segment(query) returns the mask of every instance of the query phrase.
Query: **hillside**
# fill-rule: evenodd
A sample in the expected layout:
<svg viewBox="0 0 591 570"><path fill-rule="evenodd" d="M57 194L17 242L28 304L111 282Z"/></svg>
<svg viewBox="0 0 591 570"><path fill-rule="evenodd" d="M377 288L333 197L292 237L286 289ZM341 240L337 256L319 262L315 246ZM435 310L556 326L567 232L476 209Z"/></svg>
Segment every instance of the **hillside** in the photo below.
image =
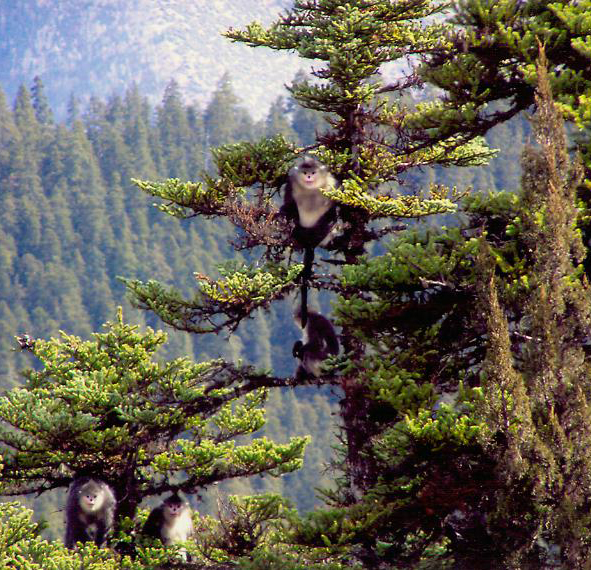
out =
<svg viewBox="0 0 591 570"><path fill-rule="evenodd" d="M301 65L295 56L273 53L268 50L253 50L230 42L219 34L230 27L239 27L255 19L268 24L272 16L291 3L285 0L138 0L134 2L118 2L114 0L97 0L92 2L29 0L20 3L0 2L0 84L11 99L21 84L29 85L35 75L39 75L47 86L48 97L59 116L64 116L68 99L74 93L85 102L91 95L103 97L116 93L122 94L134 81L154 105L160 98L165 86L172 78L176 80L187 100L205 106L224 73L229 73L246 106L260 118L275 97L285 93L284 84L289 82Z"/></svg>

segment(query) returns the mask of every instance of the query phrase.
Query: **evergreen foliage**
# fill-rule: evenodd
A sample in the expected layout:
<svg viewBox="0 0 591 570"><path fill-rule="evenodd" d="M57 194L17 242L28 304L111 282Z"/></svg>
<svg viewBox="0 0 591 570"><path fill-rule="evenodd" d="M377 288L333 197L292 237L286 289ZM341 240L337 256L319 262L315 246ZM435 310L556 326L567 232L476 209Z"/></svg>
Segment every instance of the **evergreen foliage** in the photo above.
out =
<svg viewBox="0 0 591 570"><path fill-rule="evenodd" d="M347 366L365 381L358 384L358 402L364 402L365 423L358 422L360 445L356 450L363 465L363 498L352 503L346 487L327 496L337 510L311 514L294 528L292 540L310 547L330 546L337 556L344 549L371 568L585 568L589 563L588 477L589 415L588 355L585 348L589 335L589 289L580 264L584 254L577 221L576 191L581 175L580 165L569 160L560 112L551 97L542 59L537 72L540 84L534 128L539 147L526 149L523 159L523 189L520 195L471 196L463 202L469 222L463 229L414 232L396 241L385 256L343 269L343 281L358 294L338 300L338 320L373 350L364 359L355 358Z"/></svg>
<svg viewBox="0 0 591 570"><path fill-rule="evenodd" d="M568 153L561 115L588 129L586 90L588 59L585 3L493 2L468 1L459 6L460 32L431 18L444 6L426 1L296 1L293 8L265 30L258 22L226 36L251 45L297 51L302 57L321 61L311 80L300 74L290 89L293 99L310 111L323 113L328 125L314 139L294 139L300 128L285 121L284 102L278 99L259 135L224 78L206 113L183 107L176 84L171 83L153 124L136 90L106 103L94 100L84 117L72 102L69 126L54 126L42 104L42 86L37 83L34 98L21 88L12 113L0 99L0 180L8 190L0 235L2 256L18 270L20 292L42 299L31 319L50 321L51 304L90 336L94 317L112 306L110 254L136 265L138 276L122 279L136 306L151 311L176 329L201 334L201 361L153 359L165 336L116 321L88 341L61 332L61 339L38 340L30 347L42 365L25 373L27 383L0 398L3 491L8 494L62 487L76 474L100 474L108 478L121 498L116 553L88 547L73 554L41 540L29 513L10 503L0 509L0 540L11 557L31 569L45 556L91 568L202 568L359 568L392 569L586 568L589 564L589 429L588 346L591 320L581 227L587 215L576 196L583 169ZM188 546L195 562L180 563L177 551L152 547L133 536L147 513L137 509L141 498L177 488L193 494L216 481L260 473L285 474L300 466L309 423L323 430L326 412L317 398L304 421L290 408L282 412L291 441L282 445L252 434L264 425L262 406L268 388L289 387L308 396L310 382L335 386L340 396L340 443L332 463L338 472L332 488L321 491L327 506L301 517L280 495L260 495L221 502L218 520L196 515L199 538ZM332 319L342 328L344 354L327 362L320 379L281 377L241 363L242 351L263 361L263 339L277 322L284 328L272 347L288 354L287 324L271 308L299 287L302 269L288 223L278 215L277 198L294 158L311 150L341 182L327 193L338 205L339 225L327 248L333 259L318 259L309 285L336 293ZM442 185L441 168L479 166L495 155L478 137L533 103L537 106L532 128L539 146L525 150L521 193L470 194ZM120 195L136 166L138 188L161 201L157 208L178 220L161 233L152 214L130 206L133 194ZM72 277L53 261L66 250L45 228L48 218L97 249L75 249L70 263L85 280ZM208 248L214 234L228 238L228 220L239 234L206 261L189 255L167 266L163 250L181 241L185 253ZM417 55L428 65L387 85L377 80L381 64ZM403 227L399 221L457 211L463 215L451 228ZM445 98L415 102L408 92L426 79L447 90ZM224 358L202 358L216 346L203 333L232 332ZM171 286L149 278L154 274L169 281L184 262L186 280ZM213 218L208 230L192 232L184 219ZM291 408L297 400L272 391L270 404ZM370 245L396 232L396 239L371 258ZM212 141L218 146L208 164L199 153ZM0 309L11 327L16 319L7 302ZM126 212L122 225L108 223L118 209ZM428 185L415 170L433 167ZM77 217L58 205L73 202ZM25 191L21 209L14 200L17 191ZM61 289L79 304L62 302ZM208 277L215 264L221 277ZM47 275L48 288L35 286Z"/></svg>
<svg viewBox="0 0 591 570"><path fill-rule="evenodd" d="M264 421L260 408L265 396L266 375L247 367L235 368L220 361L208 361L192 365L185 359L177 359L161 364L152 361L155 353L167 337L148 328L144 334L123 323L121 313L116 323L106 323L107 333L95 333L93 341L83 341L78 337L62 334L62 340L35 341L32 350L42 363L41 370L26 373L27 382L24 387L7 393L0 401L0 417L4 424L0 434L3 450L2 495L38 492L66 485L73 475L94 475L110 480L118 498L118 515L133 515L140 499L179 488L191 493L217 480L270 470L278 475L300 467L305 438L295 438L286 446L277 446L263 438L254 439L251 444L235 447L234 438L259 430ZM182 470L186 476L182 482L173 483L174 474ZM232 406L232 401L245 394L242 404Z"/></svg>
<svg viewBox="0 0 591 570"><path fill-rule="evenodd" d="M452 21L458 25L449 31L447 48L432 53L423 69L423 76L429 81L446 90L446 99L431 108L431 118L422 119L422 124L439 131L438 136L455 132L463 138L485 133L493 126L505 121L534 104L534 94L538 80L536 64L539 46L543 45L548 61L549 81L553 95L565 118L574 122L579 130L580 145L588 169L591 77L588 72L591 58L589 27L591 16L591 4L586 0L574 2L566 0L553 1L475 0L464 0L452 3L456 13ZM490 106L492 101L501 102L501 106Z"/></svg>
<svg viewBox="0 0 591 570"><path fill-rule="evenodd" d="M417 325L414 338L402 349L400 363L391 360L401 333L392 332L392 314L383 319L368 310L367 290L377 295L390 289L382 285L376 288L350 281L349 268L366 278L372 265L360 258L369 243L398 229L397 224L387 224L382 231L370 226L372 219L411 218L454 211L458 193L435 183L424 194L405 195L395 188L404 182L402 175L415 167L480 165L495 155L476 138L463 139L454 134L436 137L420 123L422 115L429 116L429 104L410 105L401 94L420 82L415 75L390 86L374 81L381 64L416 53L427 53L446 46L441 24L422 25L420 21L441 8L428 2L352 2L348 4L296 2L293 9L266 30L254 22L244 31L229 30L228 37L257 46L295 50L304 57L322 60L326 66L313 72L324 84L304 80L291 86L292 97L304 107L329 113L330 130L320 135L314 150L343 185L324 193L338 204L342 232L326 248L347 263L341 276L330 272L312 286L331 289L343 295L339 313L347 359L333 362L339 375L318 380L340 384L344 394L340 404L343 427L343 480L337 490L326 494L335 509L316 513L305 520L290 517L286 541L302 547L293 567L301 560L339 564L354 560L366 567L393 560L420 562L421 558L449 559L448 542L441 532L421 528L425 513L411 504L406 493L428 495L423 478L427 461L433 460L430 473L446 468L451 452L459 455L452 478L459 488L466 483L465 464L473 465L482 483L487 481L493 460L487 457L479 434L486 431L482 421L447 407L433 420L432 409L436 399L434 383L422 381L424 370L438 359L435 330L421 331ZM202 183L171 181L163 183L135 181L141 189L165 201L159 208L174 217L225 216L239 229L239 239L232 244L237 249L260 247L256 265L223 269L221 282L199 275L201 291L189 300L155 282L125 281L137 307L151 310L176 328L201 333L234 328L254 311L274 300L268 265L291 263L291 289L298 285L299 267L293 265L292 254L295 245L272 200L286 179L288 166L303 149L294 148L280 138L222 146L215 154L219 177L206 177ZM471 265L464 255L478 251L478 240L467 240L464 252L456 253L454 237L447 237L451 267L457 264L470 274ZM480 392L467 388L462 392L466 408L473 410ZM440 272L430 278L421 276L427 287L439 288ZM422 304L411 297L402 320ZM412 351L431 342L427 357L416 356ZM270 294L252 287L269 279ZM436 272L440 250L434 246L431 257ZM424 257L418 255L415 273L423 271ZM453 490L438 515L453 504ZM377 310L396 304L390 296ZM408 287L399 299L408 301ZM385 330L375 339L381 323ZM279 298L289 291L278 289Z"/></svg>
<svg viewBox="0 0 591 570"><path fill-rule="evenodd" d="M19 124L0 90L0 122L2 133L0 149L3 207L0 217L0 254L2 266L0 296L0 373L3 389L18 385L19 370L32 364L28 352L15 350L15 336L26 331L36 338L48 338L63 329L84 339L114 313L116 305L124 301L124 290L117 278L120 274L143 276L158 273L182 290L195 283L193 275L185 273L187 265L198 271L208 271L215 261L221 261L227 229L217 224L178 225L158 215L152 216L148 204L132 191L131 174L164 178L168 173L158 171L162 162L157 122L149 105L133 85L123 98L115 97L105 103L94 98L87 109L76 111L79 120L68 127L37 117L37 108L43 108L43 84L35 80L32 98L24 88L14 106L18 108ZM305 436L310 430L288 417L294 409L310 418L310 426L319 426L314 450L303 472L310 475L289 477L289 482L263 480L254 487L244 479L223 486L232 492L270 489L283 492L304 508L312 508L318 500L307 490L319 480L329 481L320 471L333 439L327 421L318 417L321 409L329 419L333 403L314 393L309 402L284 394L291 404L285 405L279 392L272 396L279 418L272 414L262 432L268 438L286 442L291 435ZM246 356L258 366L284 368L288 356L272 331L283 327L281 312L257 321L256 335L248 323L229 343L215 337L196 343L184 335L170 331L168 342L160 347L158 360L186 355L209 359L225 355L234 360ZM195 137L203 136L201 111L185 105L178 116L186 116L193 142L185 140L184 152L187 176L196 177L204 161L203 140L195 142ZM36 515L46 517L50 523L44 534L54 539L61 535L63 495L48 493L35 502ZM204 495L200 510L213 512L211 492ZM146 322L142 314L130 310L129 315L137 322Z"/></svg>

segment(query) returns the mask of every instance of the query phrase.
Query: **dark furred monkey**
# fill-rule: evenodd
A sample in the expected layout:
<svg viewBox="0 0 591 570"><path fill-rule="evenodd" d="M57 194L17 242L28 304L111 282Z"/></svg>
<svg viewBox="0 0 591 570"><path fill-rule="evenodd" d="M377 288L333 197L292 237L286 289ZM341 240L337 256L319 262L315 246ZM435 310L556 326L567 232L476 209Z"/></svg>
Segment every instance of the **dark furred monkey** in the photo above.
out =
<svg viewBox="0 0 591 570"><path fill-rule="evenodd" d="M319 245L325 245L331 230L336 220L336 204L320 192L320 188L327 188L336 186L337 182L326 166L310 155L306 155L301 162L290 169L289 174L289 179L285 187L283 204L279 212L296 223L293 237L297 244L304 249L304 270L302 276L301 303L302 307L301 318L304 327L307 321L307 282L311 275L314 256L314 248Z"/></svg>
<svg viewBox="0 0 591 570"><path fill-rule="evenodd" d="M329 320L320 314L314 311L309 311L307 323L304 327L304 337L303 341L296 341L293 346L293 356L300 359L301 363L298 368L295 375L296 379L302 379L311 375L318 378L321 374L320 366L323 360L332 355L337 355L339 352L339 342L333 326ZM294 315L296 321L301 322L301 308Z"/></svg>
<svg viewBox="0 0 591 570"><path fill-rule="evenodd" d="M282 214L296 222L296 229L293 237L301 247L314 247L322 245L336 219L335 203L321 193L319 189L337 186L337 182L326 166L310 155L306 155L299 164L292 167L289 172L289 179L285 187L283 204L280 210Z"/></svg>
<svg viewBox="0 0 591 570"><path fill-rule="evenodd" d="M82 542L93 541L99 548L104 544L108 533L113 527L116 504L114 493L108 484L100 480L87 477L81 477L74 480L70 486L68 493L66 509L66 527L65 546L70 549L74 548L76 542Z"/></svg>
<svg viewBox="0 0 591 570"><path fill-rule="evenodd" d="M142 534L153 538L157 538L161 540L163 544L168 546L175 543L187 541L194 534L194 528L192 518L192 512L189 504L182 500L178 494L174 493L151 511L142 529ZM190 560L190 557L185 551L184 556L185 560Z"/></svg>

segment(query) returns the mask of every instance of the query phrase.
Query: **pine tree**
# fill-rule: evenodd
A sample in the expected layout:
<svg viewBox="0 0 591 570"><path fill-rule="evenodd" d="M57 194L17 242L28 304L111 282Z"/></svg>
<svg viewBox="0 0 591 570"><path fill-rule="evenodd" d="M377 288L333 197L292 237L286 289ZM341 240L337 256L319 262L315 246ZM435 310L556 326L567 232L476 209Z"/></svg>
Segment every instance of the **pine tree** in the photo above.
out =
<svg viewBox="0 0 591 570"><path fill-rule="evenodd" d="M326 130L328 126L321 113L304 107L300 105L292 98L288 102L288 108L292 115L292 126L298 137L298 142L303 146L311 145L316 141L316 136ZM301 83L307 78L306 73L301 69L294 78L293 83Z"/></svg>
<svg viewBox="0 0 591 570"><path fill-rule="evenodd" d="M116 322L105 324L105 333L95 333L90 341L62 333L60 339L35 340L32 350L42 363L39 369L26 371L26 386L0 397L0 438L3 461L1 492L5 495L38 492L66 486L74 476L91 475L101 477L112 485L118 499L118 520L135 515L139 503L145 498L171 490L195 493L206 486L225 479L267 472L277 475L290 472L300 466L307 437L296 437L281 446L261 437L237 446L234 438L257 431L265 421L260 407L265 397L265 385L273 385L273 379L246 366L234 367L218 360L193 364L184 358L160 364L154 360L155 353L166 342L166 334L149 329L145 332L124 323L120 312Z"/></svg>
<svg viewBox="0 0 591 570"><path fill-rule="evenodd" d="M366 458L367 476L363 499L347 507L340 493L328 494L336 509L328 514L316 513L294 527L293 540L316 548L329 544L334 555L351 551L369 567L486 569L495 568L586 568L589 563L589 523L587 489L591 470L586 451L589 446L589 357L585 348L590 333L589 288L580 264L585 252L577 226L576 190L581 178L581 166L569 158L559 109L552 101L542 59L537 72L540 82L534 130L539 146L524 152L522 194L471 195L463 204L469 220L463 228L410 232L392 246L386 255L344 269L344 280L360 292L337 305L338 318L373 348L373 355L353 362L367 389L364 443L358 452ZM326 534L329 517L340 522Z"/></svg>
<svg viewBox="0 0 591 570"><path fill-rule="evenodd" d="M572 2L565 0L556 1L469 0L453 3L456 13L453 21L458 25L449 31L449 43L444 49L431 53L421 75L446 91L447 98L431 110L431 118L425 122L441 133L457 132L460 137L469 137L475 134L483 134L495 125L506 121L535 103L534 95L537 84L536 64L539 46L543 45L549 64L549 80L552 92L565 118L574 122L579 130L579 145L589 169L589 128L591 80L590 64L591 58L590 42L591 3L587 0ZM498 101L501 105L489 105Z"/></svg>
<svg viewBox="0 0 591 570"><path fill-rule="evenodd" d="M232 89L230 76L226 73L220 80L211 100L205 110L204 121L208 147L217 147L221 145L233 143L244 139L248 140L252 138L252 121L245 110L239 105L240 101Z"/></svg>
<svg viewBox="0 0 591 570"><path fill-rule="evenodd" d="M186 112L182 102L178 84L173 80L167 85L164 95L162 104L157 110L157 122L159 139L163 154L163 168L165 176L186 179L188 175L186 158L187 150L190 146L190 137L189 126Z"/></svg>
<svg viewBox="0 0 591 570"><path fill-rule="evenodd" d="M287 113L284 98L280 96L270 106L266 121L265 131L265 136L269 138L280 134L288 140L294 140L297 138L295 132L290 123Z"/></svg>
<svg viewBox="0 0 591 570"><path fill-rule="evenodd" d="M491 406L498 402L505 410L490 417L489 425L507 435L507 449L499 460L507 467L501 472L507 479L503 493L518 481L522 487L524 479L530 486L529 520L543 559L553 552L570 568L586 568L591 561L588 504L588 497L582 490L588 487L591 476L591 465L586 449L591 441L590 408L591 391L587 381L591 364L584 347L591 331L590 293L587 282L581 280L581 262L585 253L580 234L573 222L577 217L576 194L582 171L578 163L572 164L567 152L566 138L559 107L552 100L550 82L545 71L546 61L542 58L537 70L539 86L536 96L537 111L533 128L539 148L528 148L524 154L523 199L523 216L519 223L524 243L532 260L525 307L519 325L527 334L526 342L518 343L518 353L509 342L509 330L491 289L485 298L490 318L491 349L487 355L485 393ZM498 372L503 369L519 383L518 389L510 389L497 379ZM518 532L514 557L532 547L523 538L523 527ZM495 355L493 338L496 332L506 340ZM511 510L519 501L506 501L507 519L515 518Z"/></svg>
<svg viewBox="0 0 591 570"><path fill-rule="evenodd" d="M37 120L41 125L50 126L54 124L54 120L53 113L46 95L44 84L39 76L35 76L33 80L33 85L31 90L33 101L33 107L34 107Z"/></svg>
<svg viewBox="0 0 591 570"><path fill-rule="evenodd" d="M319 382L337 384L344 392L340 407L344 444L342 493L335 499L341 508L360 501L375 482L374 465L361 453L372 434L365 426L372 407L370 373L364 374L356 363L366 361L365 351L375 348L355 327L358 305L347 279L372 243L399 230L401 220L454 211L455 191L435 185L419 194L399 190L404 173L417 166L481 165L494 155L480 140L460 141L456 135L435 140L418 124L430 105L415 105L401 95L421 82L414 74L386 86L376 79L380 65L417 53L428 53L442 44L444 26L436 23L425 26L421 20L440 8L427 2L349 2L345 4L323 0L316 2L296 2L294 8L266 30L254 22L244 31L229 30L228 37L257 46L295 50L304 57L323 61L323 67L315 70L316 84L304 79L290 87L293 98L304 107L330 114L330 124L311 149L343 184L325 193L339 204L340 232L326 248L335 259L319 262L310 286L340 292L352 318L343 320L343 345L348 354L341 362L338 376L325 375ZM137 180L140 189L163 200L159 209L180 219L201 215L207 217L226 217L240 230L234 248L250 250L251 264L228 264L220 268L220 278L197 274L198 291L190 299L156 281L125 280L137 306L152 311L176 329L199 334L233 331L247 318L299 289L302 265L293 262L294 243L273 199L285 181L290 164L303 151L279 136L259 141L225 144L212 152L218 175L204 178L202 182L183 183L175 179L160 183ZM318 526L320 552L342 528L329 529L331 513L323 513L323 524ZM375 535L368 534L367 564L375 557ZM417 387L417 401L432 391L427 387ZM293 377L276 380L276 385L296 385ZM213 101L205 114L206 126L213 115ZM368 527L352 523L363 530L352 534L357 540ZM371 518L371 508L361 503L360 510L367 509L367 518ZM357 558L366 561L365 553ZM337 270L344 265L343 275Z"/></svg>

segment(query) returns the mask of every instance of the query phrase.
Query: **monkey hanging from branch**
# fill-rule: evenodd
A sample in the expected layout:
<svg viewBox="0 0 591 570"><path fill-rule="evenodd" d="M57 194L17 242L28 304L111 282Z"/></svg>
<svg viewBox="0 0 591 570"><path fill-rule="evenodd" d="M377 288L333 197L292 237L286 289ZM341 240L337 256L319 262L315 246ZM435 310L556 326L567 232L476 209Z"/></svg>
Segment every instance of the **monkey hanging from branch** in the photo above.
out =
<svg viewBox="0 0 591 570"><path fill-rule="evenodd" d="M304 249L304 268L302 276L301 295L301 314L302 326L305 327L308 319L307 302L307 285L312 273L315 247L326 245L330 239L329 235L337 219L336 204L321 193L319 189L337 186L338 182L330 172L326 166L310 155L305 155L301 162L290 169L285 187L283 204L279 213L296 223L292 236L297 245Z"/></svg>
<svg viewBox="0 0 591 570"><path fill-rule="evenodd" d="M315 311L308 311L308 318L305 325L302 320L302 306L293 316L303 329L303 340L295 341L292 351L294 357L299 359L300 363L295 375L295 379L303 379L311 375L317 378L321 375L321 365L323 360L330 356L336 356L339 352L339 341L333 325L326 317Z"/></svg>
<svg viewBox="0 0 591 570"><path fill-rule="evenodd" d="M105 543L107 535L112 529L114 523L116 504L115 496L110 486L103 481L89 477L79 477L73 481L69 488L66 507L66 524L65 547L72 550L77 542L93 541L99 548Z"/></svg>

